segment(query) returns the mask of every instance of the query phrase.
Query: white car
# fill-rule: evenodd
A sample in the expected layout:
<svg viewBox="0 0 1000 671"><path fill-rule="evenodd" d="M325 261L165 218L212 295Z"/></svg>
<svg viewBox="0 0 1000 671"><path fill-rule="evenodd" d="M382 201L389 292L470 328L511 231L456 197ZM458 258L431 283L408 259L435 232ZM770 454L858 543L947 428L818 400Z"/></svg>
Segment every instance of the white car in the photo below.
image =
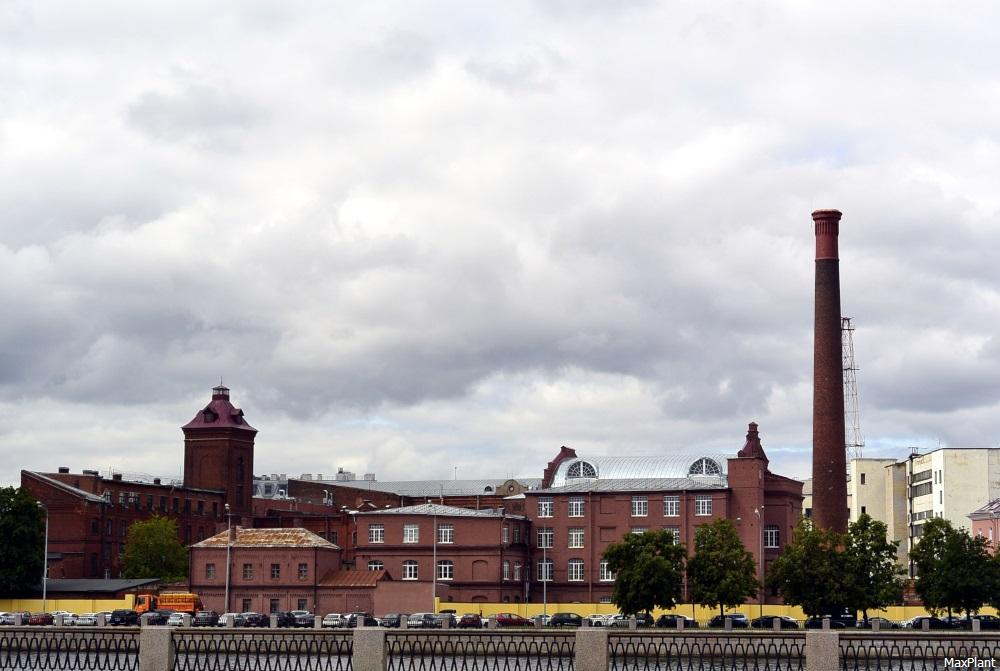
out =
<svg viewBox="0 0 1000 671"><path fill-rule="evenodd" d="M321 624L322 628L341 628L345 626L345 620L342 614L336 613L329 613L324 615Z"/></svg>
<svg viewBox="0 0 1000 671"><path fill-rule="evenodd" d="M62 617L64 625L72 625L77 615L68 611L60 610L58 611L53 611L50 613L53 617L53 622L56 622L61 615Z"/></svg>
<svg viewBox="0 0 1000 671"><path fill-rule="evenodd" d="M82 613L71 620L73 621L66 623L75 626L96 626L97 622L97 617L95 613Z"/></svg>
<svg viewBox="0 0 1000 671"><path fill-rule="evenodd" d="M592 614L585 617L589 622L591 627L602 627L607 626L607 616L599 614Z"/></svg>
<svg viewBox="0 0 1000 671"><path fill-rule="evenodd" d="M167 626L182 626L185 613L175 612L168 615Z"/></svg>

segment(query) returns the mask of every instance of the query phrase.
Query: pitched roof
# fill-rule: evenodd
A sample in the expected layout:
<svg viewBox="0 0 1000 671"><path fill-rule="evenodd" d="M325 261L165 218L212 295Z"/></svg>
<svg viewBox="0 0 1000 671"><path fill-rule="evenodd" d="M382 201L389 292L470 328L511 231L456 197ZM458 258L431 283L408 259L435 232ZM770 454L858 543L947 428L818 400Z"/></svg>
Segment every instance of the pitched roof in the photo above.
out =
<svg viewBox="0 0 1000 671"><path fill-rule="evenodd" d="M506 480L493 479L481 480L428 480L406 481L383 481L365 480L335 481L327 480L319 481L326 485L397 494L402 496L417 497L466 496L502 494L498 489ZM516 481L529 488L541 486L541 478L515 478Z"/></svg>
<svg viewBox="0 0 1000 671"><path fill-rule="evenodd" d="M339 549L338 546L303 528L259 529L249 529L241 527L235 527L235 539L231 547L325 547ZM220 533L194 544L192 547L226 547L228 538L228 530Z"/></svg>
<svg viewBox="0 0 1000 671"><path fill-rule="evenodd" d="M494 509L487 509L477 510L430 503L416 505L384 509L358 513L362 515L424 515L448 517L468 517L497 518L504 517L503 511Z"/></svg>
<svg viewBox="0 0 1000 671"><path fill-rule="evenodd" d="M94 503L102 503L106 501L101 497L88 492L37 472L29 471L22 471L22 473L34 478L50 486L72 495Z"/></svg>
<svg viewBox="0 0 1000 671"><path fill-rule="evenodd" d="M241 430L255 433L258 431L245 421L243 411L232 404L229 399L229 389L221 384L214 388L211 402L198 412L193 419L182 427L182 429L221 428L227 428Z"/></svg>
<svg viewBox="0 0 1000 671"><path fill-rule="evenodd" d="M366 570L349 571L343 570L338 571L332 571L323 576L318 582L318 586L329 587L349 588L360 587L375 587L380 580L391 580L391 578L385 570L370 571Z"/></svg>
<svg viewBox="0 0 1000 671"><path fill-rule="evenodd" d="M90 592L105 593L116 593L132 589L154 586L162 581L158 578L126 579L58 579L48 578L47 583L47 592L52 593L70 593L75 592L86 593ZM37 587L41 591L41 584Z"/></svg>
<svg viewBox="0 0 1000 671"><path fill-rule="evenodd" d="M991 501L968 515L969 518L976 519L991 518L995 516L1000 516L1000 498Z"/></svg>
<svg viewBox="0 0 1000 671"><path fill-rule="evenodd" d="M608 480L620 481L625 480L670 479L688 478L693 467L704 459L713 461L720 472L714 475L701 476L708 482L720 482L725 486L729 455L717 454L693 454L683 454L636 456L607 456L567 458L560 462L552 478L551 487L559 487L583 480L597 481Z"/></svg>
<svg viewBox="0 0 1000 671"><path fill-rule="evenodd" d="M633 492L656 491L713 490L727 489L726 483L718 478L705 479L683 478L631 478L629 479L588 479L570 480L568 484L527 492L528 495L547 494L597 492Z"/></svg>

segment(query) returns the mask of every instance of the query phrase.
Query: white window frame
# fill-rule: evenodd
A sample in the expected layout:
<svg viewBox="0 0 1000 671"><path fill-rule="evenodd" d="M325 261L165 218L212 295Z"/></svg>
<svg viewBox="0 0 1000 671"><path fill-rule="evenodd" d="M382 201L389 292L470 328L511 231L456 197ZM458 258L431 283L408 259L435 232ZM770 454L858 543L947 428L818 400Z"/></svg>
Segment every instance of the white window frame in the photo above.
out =
<svg viewBox="0 0 1000 671"><path fill-rule="evenodd" d="M549 549L553 548L554 540L554 531L552 527L539 527L537 530L537 547L540 549L544 548Z"/></svg>
<svg viewBox="0 0 1000 671"><path fill-rule="evenodd" d="M568 517L577 517L577 518L585 516L585 501L584 497L578 496L571 496L568 501Z"/></svg>
<svg viewBox="0 0 1000 671"><path fill-rule="evenodd" d="M613 582L616 578L615 574L609 570L609 562L606 560L602 560L599 565L599 581L604 582Z"/></svg>
<svg viewBox="0 0 1000 671"><path fill-rule="evenodd" d="M695 516L711 516L713 513L713 500L711 495L696 495L695 500Z"/></svg>
<svg viewBox="0 0 1000 671"><path fill-rule="evenodd" d="M403 537L402 542L411 544L419 542L419 524L403 524Z"/></svg>
<svg viewBox="0 0 1000 671"><path fill-rule="evenodd" d="M502 580L506 581L510 580L510 560L504 560L502 566Z"/></svg>
<svg viewBox="0 0 1000 671"><path fill-rule="evenodd" d="M540 518L549 518L553 517L553 511L554 505L552 497L538 497L537 506L537 516Z"/></svg>
<svg viewBox="0 0 1000 671"><path fill-rule="evenodd" d="M680 495L665 495L663 500L664 506L663 517L679 517L680 515L679 509L680 509Z"/></svg>
<svg viewBox="0 0 1000 671"><path fill-rule="evenodd" d="M501 541L504 545L509 543L509 526L505 525L502 528Z"/></svg>
<svg viewBox="0 0 1000 671"><path fill-rule="evenodd" d="M367 564L367 570L372 571L384 570L384 563L380 560L369 560Z"/></svg>
<svg viewBox="0 0 1000 671"><path fill-rule="evenodd" d="M778 525L769 524L765 526L763 530L764 535L763 544L764 548L769 549L776 549L780 547L780 529Z"/></svg>
<svg viewBox="0 0 1000 671"><path fill-rule="evenodd" d="M665 530L672 534L674 539L674 544L680 544L681 540L681 534L680 527L673 526L669 527L665 527Z"/></svg>
<svg viewBox="0 0 1000 671"><path fill-rule="evenodd" d="M384 543L384 524L369 524L368 529L368 542L371 544L375 544Z"/></svg>
<svg viewBox="0 0 1000 671"><path fill-rule="evenodd" d="M632 534L639 535L647 532L649 528L645 527L634 527L630 530Z"/></svg>
<svg viewBox="0 0 1000 671"><path fill-rule="evenodd" d="M631 517L644 517L648 516L648 496L634 495L631 498Z"/></svg>
<svg viewBox="0 0 1000 671"><path fill-rule="evenodd" d="M449 523L445 524L440 524L437 529L437 542L440 544L454 544L454 525Z"/></svg>
<svg viewBox="0 0 1000 671"><path fill-rule="evenodd" d="M537 560L538 569L537 574L539 582L551 582L553 575L553 559Z"/></svg>
<svg viewBox="0 0 1000 671"><path fill-rule="evenodd" d="M437 580L450 581L454 579L454 562L451 560L438 560L437 565Z"/></svg>
<svg viewBox="0 0 1000 671"><path fill-rule="evenodd" d="M414 560L405 560L402 564L402 580L419 580L419 563Z"/></svg>
<svg viewBox="0 0 1000 671"><path fill-rule="evenodd" d="M582 559L575 558L569 560L567 564L567 580L571 582L582 582L585 578L585 565Z"/></svg>
<svg viewBox="0 0 1000 671"><path fill-rule="evenodd" d="M575 549L580 548L584 548L585 536L585 530L581 527L573 527L568 529L568 543L567 547Z"/></svg>
<svg viewBox="0 0 1000 671"><path fill-rule="evenodd" d="M521 569L522 567L521 562L515 560L514 565L513 579L516 581L521 581Z"/></svg>

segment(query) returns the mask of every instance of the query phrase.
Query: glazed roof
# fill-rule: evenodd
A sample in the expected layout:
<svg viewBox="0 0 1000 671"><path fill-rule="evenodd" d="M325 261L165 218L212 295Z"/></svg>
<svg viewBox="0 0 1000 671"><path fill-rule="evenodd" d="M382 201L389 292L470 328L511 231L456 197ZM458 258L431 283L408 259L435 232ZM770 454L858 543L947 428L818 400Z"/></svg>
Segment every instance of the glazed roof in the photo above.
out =
<svg viewBox="0 0 1000 671"><path fill-rule="evenodd" d="M655 491L712 490L726 489L725 479L717 477L685 478L640 478L618 479L592 479L582 478L569 480L567 484L546 489L534 490L526 494L540 494L576 493L595 492L632 492Z"/></svg>
<svg viewBox="0 0 1000 671"><path fill-rule="evenodd" d="M503 511L492 509L477 510L430 503L358 513L362 515L427 515L447 517L468 517L497 518L504 517Z"/></svg>
<svg viewBox="0 0 1000 671"><path fill-rule="evenodd" d="M303 528L259 529L236 527L235 540L231 547L326 547L339 549L338 546ZM228 531L223 531L213 536L194 544L193 547L227 547Z"/></svg>
<svg viewBox="0 0 1000 671"><path fill-rule="evenodd" d="M221 384L214 388L211 402L196 414L194 418L181 429L209 428L232 428L256 433L257 431L243 419L243 411L233 406L229 399L229 389Z"/></svg>
<svg viewBox="0 0 1000 671"><path fill-rule="evenodd" d="M974 519L987 518L991 518L996 515L1000 515L1000 499L995 499L989 502L985 505L969 514L968 516Z"/></svg>
<svg viewBox="0 0 1000 671"><path fill-rule="evenodd" d="M720 475L698 477L698 482L726 484L727 460L732 455L714 454L675 454L673 455L581 457L566 459L560 463L553 477L551 487L556 488L580 481L631 480L674 479L689 479L691 467L703 458L710 459L716 463L721 471ZM573 465L580 462L589 463L596 472L596 478L578 477L568 477L568 472ZM591 488L580 491L598 491Z"/></svg>
<svg viewBox="0 0 1000 671"><path fill-rule="evenodd" d="M449 480L381 481L358 480L348 481L319 481L327 485L390 493L409 497L469 496L499 493L496 491L506 480L490 479L492 480ZM516 481L529 488L541 486L541 478L515 478Z"/></svg>

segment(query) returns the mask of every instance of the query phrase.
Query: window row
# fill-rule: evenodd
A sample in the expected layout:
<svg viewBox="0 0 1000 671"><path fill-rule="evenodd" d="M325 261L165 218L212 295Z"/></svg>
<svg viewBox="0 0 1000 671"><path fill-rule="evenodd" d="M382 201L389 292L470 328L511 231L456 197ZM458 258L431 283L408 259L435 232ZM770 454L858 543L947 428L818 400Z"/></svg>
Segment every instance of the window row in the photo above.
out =
<svg viewBox="0 0 1000 671"><path fill-rule="evenodd" d="M585 565L584 560L574 558L567 561L567 581L573 582L585 580ZM554 562L550 559L546 559L537 561L537 579L542 582L549 582L553 580L554 568ZM615 579L615 574L609 569L609 564L606 560L602 560L599 564L599 574L598 579L602 582L613 582Z"/></svg>
<svg viewBox="0 0 1000 671"><path fill-rule="evenodd" d="M149 511L172 512L176 514L181 514L181 498L164 496L144 495L137 492L118 491L117 496L117 506L126 509L142 510L144 505L145 510ZM201 515L207 515L206 501L197 499L194 503L194 514ZM183 513L190 516L193 511L192 499L184 498L183 503ZM115 493L107 489L103 495L104 502L111 505L115 504ZM211 504L211 516L219 518L219 502L214 500Z"/></svg>
<svg viewBox="0 0 1000 671"><path fill-rule="evenodd" d="M441 524L437 526L437 543L444 544L451 544L455 543L454 524ZM374 523L368 525L368 542L372 544L385 543L385 531L384 524L378 523ZM420 542L420 526L417 524L404 524L402 531L402 542L410 544Z"/></svg>
<svg viewBox="0 0 1000 671"><path fill-rule="evenodd" d="M402 562L402 569L401 580L419 580L419 562L415 560L406 560ZM437 573L436 578L439 580L454 580L454 563L450 560L439 560L437 563ZM384 570L384 563L380 560L370 560L367 564L368 571L375 571Z"/></svg>
<svg viewBox="0 0 1000 671"><path fill-rule="evenodd" d="M539 549L552 549L554 546L554 539L555 535L553 527L538 527L536 531L536 547ZM571 549L581 549L585 547L585 529L582 527L572 527L567 530L567 547ZM673 534L675 543L681 543L680 527L664 527L667 531ZM641 527L637 526L630 529L630 533L635 534L641 534L650 530L646 527Z"/></svg>
<svg viewBox="0 0 1000 671"><path fill-rule="evenodd" d="M645 495L636 495L631 497L630 515L634 517L645 517L649 515L649 497ZM680 495L663 495L662 500L662 513L664 517L680 517ZM713 514L713 500L711 495L695 495L695 516L709 516ZM537 517L542 518L549 518L554 517L554 501L552 497L538 497L537 504ZM583 497L569 497L567 507L569 517L585 517L585 501Z"/></svg>
<svg viewBox="0 0 1000 671"><path fill-rule="evenodd" d="M251 563L242 563L242 576L244 580L251 580L255 578L255 565ZM297 580L307 580L309 577L309 565L306 563L298 563L297 568ZM206 563L205 568L204 577L210 580L218 578L217 568L215 563ZM282 574L282 566L278 563L270 563L270 579L280 579Z"/></svg>

